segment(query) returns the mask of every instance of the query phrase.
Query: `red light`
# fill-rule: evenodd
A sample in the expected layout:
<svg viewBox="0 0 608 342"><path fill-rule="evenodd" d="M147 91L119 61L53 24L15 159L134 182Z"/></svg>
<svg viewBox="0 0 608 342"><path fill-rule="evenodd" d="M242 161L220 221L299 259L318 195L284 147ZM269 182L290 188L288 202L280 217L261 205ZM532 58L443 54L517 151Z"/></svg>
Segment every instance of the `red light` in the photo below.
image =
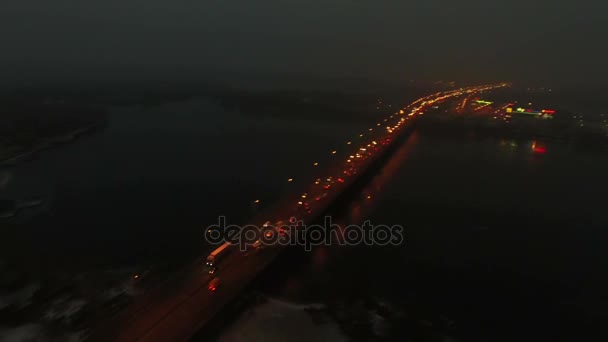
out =
<svg viewBox="0 0 608 342"><path fill-rule="evenodd" d="M554 110L546 110L544 109L540 112L547 114L554 114L557 112Z"/></svg>
<svg viewBox="0 0 608 342"><path fill-rule="evenodd" d="M338 178L337 181L341 183L344 183L344 180L342 178Z"/></svg>
<svg viewBox="0 0 608 342"><path fill-rule="evenodd" d="M316 201L320 201L320 197L316 197L315 199Z"/></svg>
<svg viewBox="0 0 608 342"><path fill-rule="evenodd" d="M546 153L546 148L541 146L538 146L533 149L534 152L542 154Z"/></svg>

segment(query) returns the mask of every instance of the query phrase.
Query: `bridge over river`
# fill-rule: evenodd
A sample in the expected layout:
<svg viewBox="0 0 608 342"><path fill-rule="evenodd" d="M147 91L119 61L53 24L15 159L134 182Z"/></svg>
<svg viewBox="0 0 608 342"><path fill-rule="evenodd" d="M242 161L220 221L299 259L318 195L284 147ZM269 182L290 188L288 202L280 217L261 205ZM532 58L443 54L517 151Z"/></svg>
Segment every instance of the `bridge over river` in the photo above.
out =
<svg viewBox="0 0 608 342"><path fill-rule="evenodd" d="M181 268L171 278L139 297L128 307L90 331L86 340L95 341L123 341L127 342L142 341L187 341L225 307L233 301L259 273L263 271L281 252L285 246L278 244L260 248L251 248L247 251L233 251L227 255L214 275L210 275L204 265L204 255ZM342 196L346 196L366 174L374 170L373 165L384 162L403 138L407 136L415 124L417 117L439 102L506 86L506 83L471 87L433 94L419 99L404 107L345 144L344 151L340 151L340 159L323 172L324 176L312 179L310 184L286 197L275 206L263 210L251 220L251 224L259 227L268 222L275 226L294 218L305 225L317 222L327 211L330 206ZM216 291L208 291L208 285L213 277L220 278L221 284Z"/></svg>

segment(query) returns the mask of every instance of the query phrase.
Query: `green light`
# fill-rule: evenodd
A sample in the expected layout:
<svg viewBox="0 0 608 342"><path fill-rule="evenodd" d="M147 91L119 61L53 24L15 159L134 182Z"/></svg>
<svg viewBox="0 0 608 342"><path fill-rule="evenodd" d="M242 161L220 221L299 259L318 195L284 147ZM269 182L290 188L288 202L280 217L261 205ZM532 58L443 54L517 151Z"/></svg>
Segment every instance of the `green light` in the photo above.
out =
<svg viewBox="0 0 608 342"><path fill-rule="evenodd" d="M540 116L541 114L542 113L536 112L530 112L522 110L522 111L519 110L515 113L520 114L533 115Z"/></svg>

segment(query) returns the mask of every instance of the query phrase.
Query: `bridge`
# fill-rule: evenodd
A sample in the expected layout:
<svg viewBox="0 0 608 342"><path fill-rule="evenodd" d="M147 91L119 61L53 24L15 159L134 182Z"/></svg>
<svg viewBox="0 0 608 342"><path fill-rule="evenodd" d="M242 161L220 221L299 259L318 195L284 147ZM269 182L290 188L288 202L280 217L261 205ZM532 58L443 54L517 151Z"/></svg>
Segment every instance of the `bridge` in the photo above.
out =
<svg viewBox="0 0 608 342"><path fill-rule="evenodd" d="M138 298L124 310L90 331L86 339L90 341L123 341L128 342L187 341L242 292L255 277L277 258L285 246L273 245L262 248L251 248L247 251L236 251L227 255L215 275L210 275L204 265L204 256L190 262L168 279ZM436 93L419 99L387 117L352 140L346 142L344 147L345 157L324 171L326 176L315 179L301 191L290 195L273 207L265 210L254 217L250 224L260 227L267 222L277 226L294 218L306 225L316 222L340 196L344 195L373 165L389 155L402 138L409 134L417 116L423 115L426 110L443 101L507 86L502 84L477 86ZM207 287L213 277L220 278L221 284L216 291L209 291Z"/></svg>

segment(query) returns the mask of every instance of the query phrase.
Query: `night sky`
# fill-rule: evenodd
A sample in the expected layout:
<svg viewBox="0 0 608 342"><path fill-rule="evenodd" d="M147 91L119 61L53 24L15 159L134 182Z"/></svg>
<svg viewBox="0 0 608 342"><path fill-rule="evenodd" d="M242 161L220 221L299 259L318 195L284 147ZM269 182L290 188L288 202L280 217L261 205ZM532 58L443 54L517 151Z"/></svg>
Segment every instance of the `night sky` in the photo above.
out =
<svg viewBox="0 0 608 342"><path fill-rule="evenodd" d="M327 0L314 2L310 0L110 0L99 1L65 0L1 0L0 5L0 39L2 46L0 61L5 82L40 77L86 77L142 75L200 72L212 70L298 72L318 75L351 76L387 79L437 79L475 82L499 80L524 81L552 85L599 85L607 79L608 38L607 2L603 0L572 1L556 0L500 0L494 1L412 0Z"/></svg>

